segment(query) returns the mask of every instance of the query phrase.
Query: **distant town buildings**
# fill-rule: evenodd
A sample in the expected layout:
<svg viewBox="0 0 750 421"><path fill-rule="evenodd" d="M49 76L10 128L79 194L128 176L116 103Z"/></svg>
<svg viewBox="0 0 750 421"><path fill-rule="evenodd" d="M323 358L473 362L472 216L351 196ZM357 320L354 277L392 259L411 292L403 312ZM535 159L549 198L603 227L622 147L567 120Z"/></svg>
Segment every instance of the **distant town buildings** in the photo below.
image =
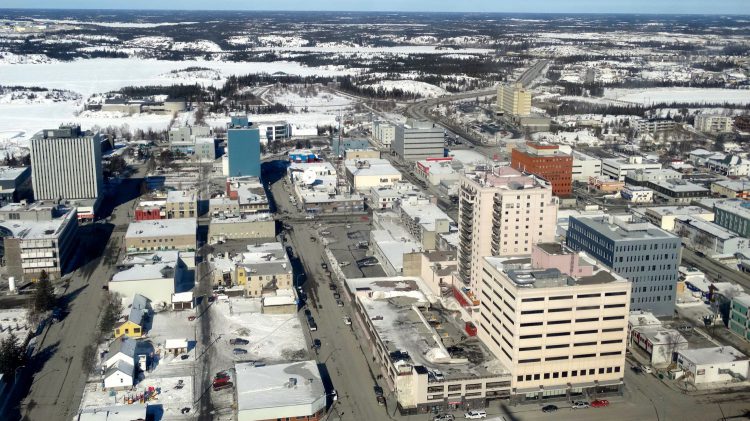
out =
<svg viewBox="0 0 750 421"><path fill-rule="evenodd" d="M707 133L724 133L732 131L733 121L731 117L725 116L705 114L700 114L695 117L694 124L695 129Z"/></svg>
<svg viewBox="0 0 750 421"><path fill-rule="evenodd" d="M227 161L226 175L230 177L249 176L260 177L260 131L258 127L254 127L248 120L247 116L233 116L227 127L227 145L226 149Z"/></svg>

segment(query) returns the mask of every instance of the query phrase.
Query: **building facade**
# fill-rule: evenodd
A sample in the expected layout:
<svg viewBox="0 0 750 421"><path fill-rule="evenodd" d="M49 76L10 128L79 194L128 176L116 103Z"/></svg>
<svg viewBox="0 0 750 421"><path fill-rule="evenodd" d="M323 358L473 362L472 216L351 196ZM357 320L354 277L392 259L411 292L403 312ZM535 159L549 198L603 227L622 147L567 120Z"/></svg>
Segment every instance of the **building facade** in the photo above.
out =
<svg viewBox="0 0 750 421"><path fill-rule="evenodd" d="M85 199L98 199L102 193L103 185L103 179L101 149L101 137L97 134L90 134L82 132L79 126L62 126L58 129L43 130L42 135L33 137L30 141L33 191L35 200Z"/></svg>
<svg viewBox="0 0 750 421"><path fill-rule="evenodd" d="M672 315L674 308L678 275L678 268L681 256L681 242L679 238L649 223L636 220L627 220L611 217L571 217L566 239L566 244L575 251L584 251L632 282L632 289L630 306L632 310L646 310L658 315Z"/></svg>
<svg viewBox="0 0 750 421"><path fill-rule="evenodd" d="M566 197L572 195L572 181L573 159L571 155L563 153L557 145L527 142L525 147L517 148L513 149L511 156L511 166L520 171L530 173L543 178L551 184L553 194L562 197Z"/></svg>
<svg viewBox="0 0 750 421"><path fill-rule="evenodd" d="M707 133L726 133L732 131L733 123L732 117L715 115L700 114L695 117L694 124L695 129Z"/></svg>
<svg viewBox="0 0 750 421"><path fill-rule="evenodd" d="M444 130L427 121L419 121L408 119L405 125L397 125L395 131L395 137L391 145L391 149L404 161L416 161L436 157L440 157L444 156Z"/></svg>
<svg viewBox="0 0 750 421"><path fill-rule="evenodd" d="M577 396L619 391L623 384L630 291L630 283L622 277L603 269L596 269L588 276L570 276L555 268L535 268L538 264L531 259L486 257L484 261L481 286L480 309L477 319L479 337L511 372L511 392L516 400L540 400L556 397L573 399Z"/></svg>
<svg viewBox="0 0 750 421"><path fill-rule="evenodd" d="M531 103L532 95L530 91L526 89L520 84L503 84L498 87L497 94L497 108L499 113L511 116L527 116L531 114Z"/></svg>
<svg viewBox="0 0 750 421"><path fill-rule="evenodd" d="M721 201L714 204L714 222L718 225L738 234L743 237L750 238L750 203L743 200L736 200L731 200Z"/></svg>
<svg viewBox="0 0 750 421"><path fill-rule="evenodd" d="M750 199L750 181L745 179L743 180L724 180L711 183L710 189L712 194L732 199L733 198Z"/></svg>
<svg viewBox="0 0 750 421"><path fill-rule="evenodd" d="M197 218L198 216L197 204L198 200L198 196L197 191L179 190L181 191L168 191L165 206L168 219L181 218Z"/></svg>
<svg viewBox="0 0 750 421"><path fill-rule="evenodd" d="M524 175L509 167L501 167L492 171L470 173L462 175L460 179L459 210L459 239L458 256L459 278L476 292L481 275L484 256L510 256L530 253L533 244L553 241L556 230L558 199L554 197L550 188L541 184L533 177Z"/></svg>
<svg viewBox="0 0 750 421"><path fill-rule="evenodd" d="M260 131L258 127L253 127L246 116L243 117L232 117L227 129L227 144L226 151L228 163L228 177L248 176L261 177L260 150Z"/></svg>
<svg viewBox="0 0 750 421"><path fill-rule="evenodd" d="M0 167L0 206L4 206L9 203L17 202L23 199L31 199L33 195L31 187L31 167Z"/></svg>
<svg viewBox="0 0 750 421"><path fill-rule="evenodd" d="M725 255L732 255L739 252L743 253L747 252L750 245L747 238L741 236L727 229L710 222L691 216L679 216L675 218L674 230L676 234L683 238L684 242L689 245L694 249L703 252L708 256Z"/></svg>
<svg viewBox="0 0 750 421"><path fill-rule="evenodd" d="M373 124L373 138L381 143L385 147L390 147L394 140L396 135L396 125L392 123L385 121L375 121Z"/></svg>
<svg viewBox="0 0 750 421"><path fill-rule="evenodd" d="M631 157L627 158L620 158L602 159L602 175L614 180L624 181L628 171L635 170L661 169L662 165L657 162L652 162L644 161L642 157Z"/></svg>

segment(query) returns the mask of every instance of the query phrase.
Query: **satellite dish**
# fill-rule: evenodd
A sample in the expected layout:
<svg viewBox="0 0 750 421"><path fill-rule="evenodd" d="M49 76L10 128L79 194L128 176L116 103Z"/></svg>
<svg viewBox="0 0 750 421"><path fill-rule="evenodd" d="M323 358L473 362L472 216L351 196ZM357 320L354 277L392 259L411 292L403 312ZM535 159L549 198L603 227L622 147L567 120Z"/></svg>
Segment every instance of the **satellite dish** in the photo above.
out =
<svg viewBox="0 0 750 421"><path fill-rule="evenodd" d="M304 171L302 175L302 179L303 183L307 185L311 185L314 184L317 178L315 171L311 168L309 168Z"/></svg>

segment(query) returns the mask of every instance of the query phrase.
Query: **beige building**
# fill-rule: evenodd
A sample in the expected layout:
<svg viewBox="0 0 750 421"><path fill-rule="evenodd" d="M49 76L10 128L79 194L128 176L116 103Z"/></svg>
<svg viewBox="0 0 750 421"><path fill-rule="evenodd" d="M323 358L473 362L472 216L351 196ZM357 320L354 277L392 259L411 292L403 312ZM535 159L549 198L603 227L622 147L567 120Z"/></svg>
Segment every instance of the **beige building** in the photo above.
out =
<svg viewBox="0 0 750 421"><path fill-rule="evenodd" d="M526 89L520 84L505 84L498 87L497 96L497 104L498 112L506 115L515 116L529 116L531 113L531 101L532 95L530 91Z"/></svg>
<svg viewBox="0 0 750 421"><path fill-rule="evenodd" d="M166 204L166 213L168 219L183 218L196 218L199 216L197 210L197 204L198 200L196 191L176 190L178 191L170 191L167 193Z"/></svg>
<svg viewBox="0 0 750 421"><path fill-rule="evenodd" d="M236 283L244 288L245 296L252 297L261 297L265 295L275 295L278 289L293 289L293 272L292 267L283 245L276 242L248 246L248 251L243 253L235 267L235 277Z"/></svg>
<svg viewBox="0 0 750 421"><path fill-rule="evenodd" d="M453 275L457 268L456 257L456 251L431 251L423 252L405 253L403 259L403 272L404 276L409 276L418 277L422 279L432 295L439 296L449 293L453 283Z"/></svg>
<svg viewBox="0 0 750 421"><path fill-rule="evenodd" d="M401 181L402 176L401 172L391 165L387 159L367 159L366 160L354 159L345 161L346 175L347 179L352 187L358 191L368 191L372 188L389 187Z"/></svg>
<svg viewBox="0 0 750 421"><path fill-rule="evenodd" d="M672 232L675 228L675 218L682 216L689 216L701 219L707 222L714 222L714 212L698 206L663 206L661 207L651 207L644 209L638 209L638 212L642 214L645 219L664 230Z"/></svg>
<svg viewBox="0 0 750 421"><path fill-rule="evenodd" d="M519 400L563 396L571 398L577 395L619 391L623 382L631 283L620 276L595 265L593 259L588 264L592 270L589 276L571 276L556 268L537 268L541 265L532 258L507 258L485 257L481 286L481 304L479 314L476 318L479 337L512 373L512 395ZM587 256L571 254L576 258Z"/></svg>
<svg viewBox="0 0 750 421"><path fill-rule="evenodd" d="M228 216L233 215L240 215L240 209L239 200L226 197L217 197L209 200L209 214L214 217L222 215Z"/></svg>
<svg viewBox="0 0 750 421"><path fill-rule="evenodd" d="M196 248L196 242L197 220L194 218L182 218L178 219L154 220L138 221L130 223L124 239L126 249L129 254L148 251L165 250L194 251Z"/></svg>
<svg viewBox="0 0 750 421"><path fill-rule="evenodd" d="M473 290L477 292L484 256L505 256L529 254L533 244L553 241L555 237L557 217L558 201L550 188L540 183L535 177L524 175L509 167L501 167L492 171L468 173L461 176L459 192L459 237L458 258L459 278Z"/></svg>
<svg viewBox="0 0 750 421"><path fill-rule="evenodd" d="M381 156L379 150L373 149L346 149L345 152L345 160L362 159L379 159Z"/></svg>
<svg viewBox="0 0 750 421"><path fill-rule="evenodd" d="M699 114L695 117L694 124L696 130L708 133L726 133L732 131L733 123L732 117L716 115Z"/></svg>
<svg viewBox="0 0 750 421"><path fill-rule="evenodd" d="M222 215L212 218L209 225L208 238L209 244L214 244L228 240L235 239L270 239L274 238L276 234L275 227L275 221L272 214L268 213L256 213L229 217Z"/></svg>
<svg viewBox="0 0 750 421"><path fill-rule="evenodd" d="M398 208L400 214L401 220L406 228L415 239L420 242L424 250L434 250L438 248L438 235L450 232L451 226L454 221L443 211L436 205L426 198L412 197L402 199Z"/></svg>

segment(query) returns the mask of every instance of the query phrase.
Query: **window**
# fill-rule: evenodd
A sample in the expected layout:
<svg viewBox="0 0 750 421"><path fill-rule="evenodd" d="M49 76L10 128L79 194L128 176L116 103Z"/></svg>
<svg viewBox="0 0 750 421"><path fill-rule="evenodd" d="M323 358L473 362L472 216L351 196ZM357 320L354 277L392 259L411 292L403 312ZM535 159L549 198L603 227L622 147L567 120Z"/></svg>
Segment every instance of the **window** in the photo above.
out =
<svg viewBox="0 0 750 421"><path fill-rule="evenodd" d="M533 302L544 301L544 297L534 297L532 298L524 298L520 301L525 302Z"/></svg>
<svg viewBox="0 0 750 421"><path fill-rule="evenodd" d="M544 310L524 310L526 311L521 311L522 316L523 315L532 314L540 314L544 312Z"/></svg>
<svg viewBox="0 0 750 421"><path fill-rule="evenodd" d="M544 373L544 379L549 379L550 377L550 373Z"/></svg>
<svg viewBox="0 0 750 421"><path fill-rule="evenodd" d="M596 354L580 354L576 355L573 355L573 359L590 358L596 357Z"/></svg>
<svg viewBox="0 0 750 421"><path fill-rule="evenodd" d="M552 309L549 309L548 312L565 312L572 311L572 308L556 308Z"/></svg>
<svg viewBox="0 0 750 421"><path fill-rule="evenodd" d="M578 323L595 322L599 320L598 318L582 318L580 319L576 319L575 322Z"/></svg>
<svg viewBox="0 0 750 421"><path fill-rule="evenodd" d="M625 307L625 304L623 303L619 304L608 304L604 305L604 308L618 308Z"/></svg>
<svg viewBox="0 0 750 421"><path fill-rule="evenodd" d="M611 352L604 352L600 353L600 356L608 356L621 355L621 351L613 351Z"/></svg>
<svg viewBox="0 0 750 421"><path fill-rule="evenodd" d="M625 329L623 328L606 328L601 330L603 331L601 332L617 332L622 331Z"/></svg>
<svg viewBox="0 0 750 421"><path fill-rule="evenodd" d="M551 337L566 336L570 335L570 332L558 332L556 333L547 333L547 337Z"/></svg>
<svg viewBox="0 0 750 421"><path fill-rule="evenodd" d="M459 384L455 384L453 385L449 385L448 387L448 391L450 392L457 391L461 391L461 385Z"/></svg>
<svg viewBox="0 0 750 421"><path fill-rule="evenodd" d="M545 348L548 349L554 349L565 348L569 347L569 344L558 344L554 345L546 345Z"/></svg>
<svg viewBox="0 0 750 421"><path fill-rule="evenodd" d="M528 351L537 350L541 350L541 346L535 346L531 347L523 347L519 348L519 351Z"/></svg>
<svg viewBox="0 0 750 421"><path fill-rule="evenodd" d="M623 340L621 339L618 339L614 340L607 340L601 341L601 344L609 344L622 343Z"/></svg>
<svg viewBox="0 0 750 421"><path fill-rule="evenodd" d="M553 321L547 321L547 324L550 325L566 324L570 323L570 320L555 320Z"/></svg>
<svg viewBox="0 0 750 421"><path fill-rule="evenodd" d="M529 339L536 338L540 338L543 336L540 334L534 334L532 335L522 335L521 334L520 339Z"/></svg>
<svg viewBox="0 0 750 421"><path fill-rule="evenodd" d="M600 293L593 293L591 294L581 294L576 297L580 299L585 298L597 298L601 296Z"/></svg>
<svg viewBox="0 0 750 421"><path fill-rule="evenodd" d="M568 356L559 356L555 357L549 357L545 358L545 361L550 361L567 360L568 358Z"/></svg>
<svg viewBox="0 0 750 421"><path fill-rule="evenodd" d="M540 362L542 360L539 358L533 358L531 359L524 359L517 361L520 363L518 364L523 364Z"/></svg>
<svg viewBox="0 0 750 421"><path fill-rule="evenodd" d="M594 334L598 332L597 330L583 330L581 331L576 331L575 334L577 335Z"/></svg>
<svg viewBox="0 0 750 421"><path fill-rule="evenodd" d="M549 297L549 299L550 301L555 300L563 300L572 299L573 297L572 295L569 295L565 296L555 296Z"/></svg>
<svg viewBox="0 0 750 421"><path fill-rule="evenodd" d="M543 325L543 322L528 322L526 323L521 323L520 326L523 327L539 326Z"/></svg>
<svg viewBox="0 0 750 421"><path fill-rule="evenodd" d="M624 314L619 316L609 316L603 317L603 320L621 320L625 318Z"/></svg>
<svg viewBox="0 0 750 421"><path fill-rule="evenodd" d="M428 387L428 393L441 393L444 391L444 387L442 385L440 386L434 386Z"/></svg>

